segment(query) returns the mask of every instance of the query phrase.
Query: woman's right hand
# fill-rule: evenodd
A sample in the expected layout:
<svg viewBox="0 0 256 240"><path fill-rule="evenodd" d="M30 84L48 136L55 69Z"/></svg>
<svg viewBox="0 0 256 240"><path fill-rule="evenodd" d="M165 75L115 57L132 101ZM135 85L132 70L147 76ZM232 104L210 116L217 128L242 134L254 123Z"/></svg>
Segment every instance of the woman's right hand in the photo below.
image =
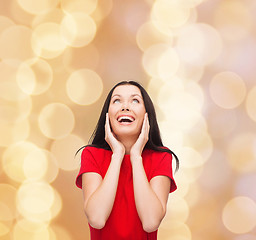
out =
<svg viewBox="0 0 256 240"><path fill-rule="evenodd" d="M112 150L113 154L117 155L123 158L123 157L125 153L125 148L123 144L119 141L116 138L112 132L110 126L108 113L106 113L105 133L105 139L107 143L108 143Z"/></svg>

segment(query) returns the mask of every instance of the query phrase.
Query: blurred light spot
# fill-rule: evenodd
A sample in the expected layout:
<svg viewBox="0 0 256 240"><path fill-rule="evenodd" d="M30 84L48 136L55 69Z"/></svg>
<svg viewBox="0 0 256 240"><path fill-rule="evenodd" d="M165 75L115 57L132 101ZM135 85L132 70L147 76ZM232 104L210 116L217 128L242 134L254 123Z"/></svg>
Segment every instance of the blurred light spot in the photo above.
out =
<svg viewBox="0 0 256 240"><path fill-rule="evenodd" d="M72 73L67 81L66 86L66 90L69 97L72 101L78 104L83 105L88 105L92 104L98 100L101 95L103 91L103 84L102 80L99 75L95 72L89 69L81 69Z"/></svg>
<svg viewBox="0 0 256 240"><path fill-rule="evenodd" d="M158 30L152 22L147 22L142 25L141 26L137 32L136 38L137 44L142 51L144 51L153 45L161 43L165 43L170 45L171 46L173 41L173 37L170 35L167 36L167 35L160 32Z"/></svg>
<svg viewBox="0 0 256 240"><path fill-rule="evenodd" d="M165 240L169 239L180 240L191 240L192 234L191 236L191 232L189 228L185 223L176 221L175 220L171 221L165 221L165 218L164 218L160 226L158 233L158 238L161 239ZM171 237L171 238L168 237L172 236Z"/></svg>
<svg viewBox="0 0 256 240"><path fill-rule="evenodd" d="M194 149L189 147L183 147L179 155L182 160L182 166L186 168L191 168L200 166L204 164L205 159L203 159L201 155Z"/></svg>
<svg viewBox="0 0 256 240"><path fill-rule="evenodd" d="M213 138L224 138L226 137L234 131L237 126L238 122L238 117L236 113L232 111L226 111L226 110L222 108L214 107L209 113L207 117L207 121L210 133Z"/></svg>
<svg viewBox="0 0 256 240"><path fill-rule="evenodd" d="M5 136L0 138L0 146L2 146L6 147L16 142L26 140L28 137L30 132L30 128L29 121L26 119L15 123L9 122L2 122L0 118L0 136Z"/></svg>
<svg viewBox="0 0 256 240"><path fill-rule="evenodd" d="M16 74L18 70L20 63L19 61L8 60L4 61L0 61L0 78L1 79L0 84L0 97L3 99L10 101L18 101L23 100L28 97L27 96L19 87L16 80Z"/></svg>
<svg viewBox="0 0 256 240"><path fill-rule="evenodd" d="M187 131L187 134L184 134L184 145L189 146L195 149L202 155L203 159L207 160L211 155L213 150L213 143L212 139L207 130L207 125L203 117L201 117L197 123L191 128Z"/></svg>
<svg viewBox="0 0 256 240"><path fill-rule="evenodd" d="M244 81L236 74L232 72L223 72L216 75L215 75L210 84L210 93L213 100L217 105L223 108L228 109L232 109L237 107L241 104L244 99L246 95L246 87Z"/></svg>
<svg viewBox="0 0 256 240"><path fill-rule="evenodd" d="M239 196L232 199L226 204L223 210L222 219L224 224L227 229L233 233L240 234L246 233L252 230L256 225L256 203L251 199L243 196Z"/></svg>
<svg viewBox="0 0 256 240"><path fill-rule="evenodd" d="M212 63L220 55L222 48L222 42L220 37L218 33L214 28L209 25L200 23L201 24L191 24L183 28L179 33L177 43L177 51L179 54L181 59L185 62L195 65L199 65L203 66Z"/></svg>
<svg viewBox="0 0 256 240"><path fill-rule="evenodd" d="M51 59L56 57L60 55L66 48L66 44L60 33L60 25L55 23L47 22L49 23L43 23L37 26L34 30L32 36L32 41L31 43L33 50L37 56L42 57L47 59Z"/></svg>
<svg viewBox="0 0 256 240"><path fill-rule="evenodd" d="M227 188L230 188L230 181L229 181L232 176L232 171L229 166L226 160L226 156L221 152L216 150L214 150L212 155L210 159L208 160L204 166L204 168L198 182L199 182L201 189L202 192L207 194L218 194L223 192L221 191L226 191Z"/></svg>
<svg viewBox="0 0 256 240"><path fill-rule="evenodd" d="M44 152L44 151L38 148L32 151L25 157L23 167L24 173L26 178L32 180L37 180L42 179L46 172L48 167L47 157Z"/></svg>
<svg viewBox="0 0 256 240"><path fill-rule="evenodd" d="M51 227L55 234L57 238L57 239L66 240L71 240L73 239L67 230L68 229L63 228L62 226L56 225L51 225Z"/></svg>
<svg viewBox="0 0 256 240"><path fill-rule="evenodd" d="M62 199L60 195L57 191L53 189L54 191L54 201L50 209L51 217L51 219L55 218L60 213L62 209Z"/></svg>
<svg viewBox="0 0 256 240"><path fill-rule="evenodd" d="M31 23L31 25L33 29L37 26L43 23L51 22L52 23L60 24L61 20L62 21L64 14L59 8L54 8L56 9L52 9L51 11L44 14L36 15Z"/></svg>
<svg viewBox="0 0 256 240"><path fill-rule="evenodd" d="M24 219L20 219L22 220L17 221L13 229L13 240L25 240L23 239L30 240L50 240L49 237L49 232L48 227L46 223L38 223Z"/></svg>
<svg viewBox="0 0 256 240"><path fill-rule="evenodd" d="M32 35L32 30L27 27L23 26L19 26L13 25L3 31L0 35L0 58L5 59L14 59L25 60L35 56L34 55L34 54L30 44ZM19 41L16 40L19 39Z"/></svg>
<svg viewBox="0 0 256 240"><path fill-rule="evenodd" d="M62 139L54 141L51 147L51 151L57 159L59 167L64 170L69 171L76 170L79 166L80 162L77 162L74 158L75 154L78 149L84 145L85 145L83 140L77 136L75 135L70 135Z"/></svg>
<svg viewBox="0 0 256 240"><path fill-rule="evenodd" d="M12 186L7 184L1 183L0 186L0 221L8 221L13 220L17 217L16 208L16 197L17 189Z"/></svg>
<svg viewBox="0 0 256 240"><path fill-rule="evenodd" d="M17 74L17 81L19 86L25 93L35 95L41 94L47 90L48 90L52 82L53 78L53 72L51 66L45 61L41 59L31 59L27 61L22 63L19 67Z"/></svg>
<svg viewBox="0 0 256 240"><path fill-rule="evenodd" d="M249 92L247 96L246 103L246 107L247 113L252 120L256 122L256 86L252 88Z"/></svg>
<svg viewBox="0 0 256 240"><path fill-rule="evenodd" d="M184 62L182 62L179 67L179 69L176 75L181 78L185 80L187 82L193 81L195 82L199 82L201 79L204 73L204 67L202 66L196 65L192 65L188 63Z"/></svg>
<svg viewBox="0 0 256 240"><path fill-rule="evenodd" d="M37 147L34 143L23 141L25 142L18 142L10 146L4 151L2 161L4 171L8 177L15 181L19 182L23 182L26 179L23 170L24 160L28 154L32 151L37 149Z"/></svg>
<svg viewBox="0 0 256 240"><path fill-rule="evenodd" d="M236 195L242 195L250 198L256 202L256 193L255 188L256 178L256 174L254 173L252 174L246 175L242 175L238 180L238 181L235 186L235 191Z"/></svg>
<svg viewBox="0 0 256 240"><path fill-rule="evenodd" d="M46 137L55 139L62 138L66 136L72 131L74 127L75 121L73 113L68 106L65 105L61 103L51 103L47 105L40 111L39 118L38 120L40 129L42 132Z"/></svg>
<svg viewBox="0 0 256 240"><path fill-rule="evenodd" d="M255 240L256 236L255 234L242 234L244 235L239 235L234 238L234 240Z"/></svg>
<svg viewBox="0 0 256 240"><path fill-rule="evenodd" d="M94 38L95 37L97 28L95 23L93 19L88 15L81 12L76 12L74 13L70 13L66 15L63 19L61 23L61 34L67 45L74 47L82 47L89 44Z"/></svg>
<svg viewBox="0 0 256 240"><path fill-rule="evenodd" d="M5 16L0 16L0 36L4 30L16 24L9 18Z"/></svg>
<svg viewBox="0 0 256 240"><path fill-rule="evenodd" d="M26 96L23 100L17 101L10 101L3 99L0 98L0 121L4 123L4 124L11 123L15 123L24 120L28 117L31 112L32 106L32 101L30 96Z"/></svg>
<svg viewBox="0 0 256 240"><path fill-rule="evenodd" d="M248 36L249 32L252 30L253 24L253 18L252 13L250 8L250 4L244 4L243 1L235 0L231 1L222 1L218 4L217 8L214 12L214 20L216 28L217 28L223 37L225 39L231 41L229 40L237 41L242 38Z"/></svg>
<svg viewBox="0 0 256 240"><path fill-rule="evenodd" d="M192 8L193 8L205 1L206 0L179 0L180 4L184 5L182 6L186 6Z"/></svg>
<svg viewBox="0 0 256 240"><path fill-rule="evenodd" d="M54 197L55 197L53 188L48 184L43 182L24 182L18 190L17 195L17 201L18 209L21 214L23 214L23 211L28 213L35 214L43 213L49 211L52 206L54 201Z"/></svg>
<svg viewBox="0 0 256 240"><path fill-rule="evenodd" d="M91 15L93 19L97 22L99 22L103 20L105 18L110 14L113 7L113 0L106 0L102 1L99 1L96 9Z"/></svg>
<svg viewBox="0 0 256 240"><path fill-rule="evenodd" d="M41 180L49 183L53 182L57 178L59 171L58 163L54 155L50 152L46 150L44 150L44 156L46 157L47 161L47 165L48 167Z"/></svg>
<svg viewBox="0 0 256 240"><path fill-rule="evenodd" d="M227 154L228 160L233 169L234 169L239 172L255 172L256 170L256 160L255 162L256 155L255 148L256 138L254 134L250 133L245 133L238 135L231 140L227 149Z"/></svg>
<svg viewBox="0 0 256 240"><path fill-rule="evenodd" d="M167 44L157 44L148 48L145 52L143 56L143 66L146 71L150 76L155 77L163 77L163 78L172 76L177 72L179 65L179 58L175 50L172 48Z"/></svg>
<svg viewBox="0 0 256 240"><path fill-rule="evenodd" d="M98 66L100 57L99 51L92 43L82 48L71 48L67 49L63 55L63 64L68 68L74 69L78 69L87 68L94 69Z"/></svg>
<svg viewBox="0 0 256 240"><path fill-rule="evenodd" d="M164 84L160 89L158 97L157 103L165 113L167 119L171 119L173 127L180 130L190 129L200 118L201 103L192 95L182 90L176 91L172 91L174 90L171 84Z"/></svg>
<svg viewBox="0 0 256 240"><path fill-rule="evenodd" d="M26 11L31 14L37 15L38 14L42 14L47 12L51 10L57 6L59 2L59 0L50 0L52 1L44 0L17 0L17 1L21 8L22 8Z"/></svg>
<svg viewBox="0 0 256 240"><path fill-rule="evenodd" d="M167 204L167 213L166 211L165 221L174 221L183 222L185 223L188 218L189 214L189 208L187 203L183 198L176 196L174 197L176 198L169 198Z"/></svg>
<svg viewBox="0 0 256 240"><path fill-rule="evenodd" d="M10 232L10 228L7 226L6 225L6 224L0 222L0 237L1 237L9 233Z"/></svg>
<svg viewBox="0 0 256 240"><path fill-rule="evenodd" d="M61 0L61 7L64 12L72 13L73 12L82 12L86 14L90 14L95 10L97 6L98 0L71 0L73 1L67 0Z"/></svg>
<svg viewBox="0 0 256 240"><path fill-rule="evenodd" d="M190 15L190 9L186 6L178 1L160 0L155 2L152 8L151 17L152 20L158 27L167 29L167 31L171 28L181 27L181 26L185 24L188 19Z"/></svg>

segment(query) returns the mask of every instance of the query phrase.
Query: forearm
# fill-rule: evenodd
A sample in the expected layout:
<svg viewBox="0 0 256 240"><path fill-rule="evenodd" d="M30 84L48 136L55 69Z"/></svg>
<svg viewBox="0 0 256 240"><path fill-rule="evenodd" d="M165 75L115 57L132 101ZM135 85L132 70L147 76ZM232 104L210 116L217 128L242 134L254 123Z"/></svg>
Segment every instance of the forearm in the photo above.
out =
<svg viewBox="0 0 256 240"><path fill-rule="evenodd" d="M105 176L100 185L94 193L90 196L88 200L85 204L85 213L87 217L88 221L92 226L96 228L100 228L104 227L105 223L107 220L112 210L115 198L119 177L121 162L123 157L121 156L112 155L111 162L109 166L108 170Z"/></svg>
<svg viewBox="0 0 256 240"><path fill-rule="evenodd" d="M133 169L133 176L134 194L136 207L144 229L145 231L150 232L155 231L159 226L165 214L165 209L162 205L159 199L153 190L148 181L143 165L141 157L138 159L134 160L132 165Z"/></svg>

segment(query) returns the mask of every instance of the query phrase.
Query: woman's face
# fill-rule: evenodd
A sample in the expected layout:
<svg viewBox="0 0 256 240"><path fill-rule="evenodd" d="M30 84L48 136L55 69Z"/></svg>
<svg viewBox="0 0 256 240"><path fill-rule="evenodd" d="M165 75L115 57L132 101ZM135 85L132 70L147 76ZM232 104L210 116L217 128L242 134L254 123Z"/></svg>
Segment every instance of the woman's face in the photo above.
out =
<svg viewBox="0 0 256 240"><path fill-rule="evenodd" d="M141 131L142 124L144 119L144 116L146 112L143 99L139 88L133 85L120 85L114 89L110 102L108 113L112 130L117 138L125 136L127 137L131 136L132 137L138 137Z"/></svg>

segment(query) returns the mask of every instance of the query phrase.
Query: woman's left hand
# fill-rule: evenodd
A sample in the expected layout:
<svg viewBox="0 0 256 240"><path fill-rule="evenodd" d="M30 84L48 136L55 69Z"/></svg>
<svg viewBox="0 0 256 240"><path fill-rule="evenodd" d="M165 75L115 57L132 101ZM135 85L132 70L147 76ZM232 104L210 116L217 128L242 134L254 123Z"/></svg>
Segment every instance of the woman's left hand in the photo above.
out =
<svg viewBox="0 0 256 240"><path fill-rule="evenodd" d="M130 151L131 162L133 159L137 159L137 158L141 157L142 152L149 138L149 131L150 127L148 118L148 114L146 113L145 112L144 120L142 126L141 132L137 140L133 146L132 147Z"/></svg>

